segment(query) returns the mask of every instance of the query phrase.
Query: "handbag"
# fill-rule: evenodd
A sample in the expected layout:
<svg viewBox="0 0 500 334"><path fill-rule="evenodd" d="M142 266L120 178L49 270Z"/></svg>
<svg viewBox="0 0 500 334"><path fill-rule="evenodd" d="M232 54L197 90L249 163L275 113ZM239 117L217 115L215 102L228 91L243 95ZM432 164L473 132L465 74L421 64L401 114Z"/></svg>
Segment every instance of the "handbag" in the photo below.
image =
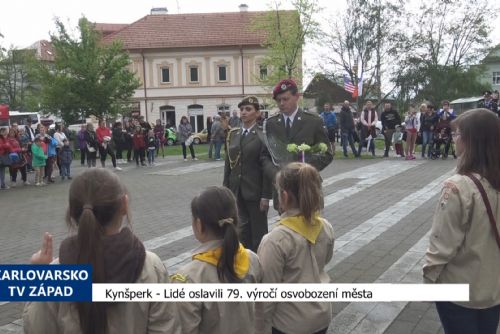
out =
<svg viewBox="0 0 500 334"><path fill-rule="evenodd" d="M87 143L87 148L88 152L92 153L97 151L96 150L93 146L92 146L88 144Z"/></svg>
<svg viewBox="0 0 500 334"><path fill-rule="evenodd" d="M7 153L8 154L1 155L0 158L0 166L10 166L12 163L12 161L9 154Z"/></svg>
<svg viewBox="0 0 500 334"><path fill-rule="evenodd" d="M487 212L492 229L495 236L498 247L500 248L500 236L497 227L495 219L492 212L491 206L484 188L480 182L473 174L469 173L466 174L467 178L468 177L474 182L478 189L481 195L483 201L486 207Z"/></svg>
<svg viewBox="0 0 500 334"><path fill-rule="evenodd" d="M194 136L192 135L190 136L186 139L185 144L186 146L190 146L193 142L194 138Z"/></svg>

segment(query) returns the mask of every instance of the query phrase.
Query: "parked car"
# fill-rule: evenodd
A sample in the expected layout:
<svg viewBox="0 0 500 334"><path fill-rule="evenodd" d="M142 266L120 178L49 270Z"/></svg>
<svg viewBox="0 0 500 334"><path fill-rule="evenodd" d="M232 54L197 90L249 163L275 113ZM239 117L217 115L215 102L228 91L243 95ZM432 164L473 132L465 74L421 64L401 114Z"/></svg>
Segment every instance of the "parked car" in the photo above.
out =
<svg viewBox="0 0 500 334"><path fill-rule="evenodd" d="M193 135L193 143L198 145L198 144L207 142L208 134L207 129L203 129L202 131L197 133Z"/></svg>
<svg viewBox="0 0 500 334"><path fill-rule="evenodd" d="M177 141L177 134L174 128L170 127L172 128L166 128L165 133L165 135L166 145L170 146L174 145Z"/></svg>

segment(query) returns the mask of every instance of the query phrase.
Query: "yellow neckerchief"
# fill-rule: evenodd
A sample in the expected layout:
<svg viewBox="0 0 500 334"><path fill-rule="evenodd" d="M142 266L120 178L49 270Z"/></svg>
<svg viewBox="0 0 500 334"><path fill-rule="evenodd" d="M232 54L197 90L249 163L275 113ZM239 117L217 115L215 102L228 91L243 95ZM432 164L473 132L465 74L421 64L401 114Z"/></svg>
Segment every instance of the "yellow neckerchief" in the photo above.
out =
<svg viewBox="0 0 500 334"><path fill-rule="evenodd" d="M245 277L249 269L250 265L250 258L248 252L240 242L235 258L234 269L237 276L241 279ZM217 266L221 255L222 250L221 246L208 251L196 254L192 256L193 261L195 259Z"/></svg>
<svg viewBox="0 0 500 334"><path fill-rule="evenodd" d="M286 217L282 219L279 223L289 228L302 236L307 240L313 244L315 244L317 238L321 231L323 227L323 221L320 217L319 213L315 213L312 218L312 224L309 224L305 219L303 215L299 215Z"/></svg>

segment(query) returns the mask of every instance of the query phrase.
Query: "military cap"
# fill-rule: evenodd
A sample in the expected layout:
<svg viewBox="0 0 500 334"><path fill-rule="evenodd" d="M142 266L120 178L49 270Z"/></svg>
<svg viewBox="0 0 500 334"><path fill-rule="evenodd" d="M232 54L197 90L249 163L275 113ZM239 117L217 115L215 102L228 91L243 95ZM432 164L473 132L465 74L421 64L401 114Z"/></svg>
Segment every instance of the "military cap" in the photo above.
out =
<svg viewBox="0 0 500 334"><path fill-rule="evenodd" d="M260 108L259 102L257 97L252 95L250 96L248 96L244 97L242 101L238 104L238 108L245 105L250 105L254 106L256 110L259 110Z"/></svg>
<svg viewBox="0 0 500 334"><path fill-rule="evenodd" d="M273 92L273 99L277 99L276 98L277 95L285 92L290 90L294 90L297 91L297 84L291 79L285 79L283 80L282 80L274 87Z"/></svg>

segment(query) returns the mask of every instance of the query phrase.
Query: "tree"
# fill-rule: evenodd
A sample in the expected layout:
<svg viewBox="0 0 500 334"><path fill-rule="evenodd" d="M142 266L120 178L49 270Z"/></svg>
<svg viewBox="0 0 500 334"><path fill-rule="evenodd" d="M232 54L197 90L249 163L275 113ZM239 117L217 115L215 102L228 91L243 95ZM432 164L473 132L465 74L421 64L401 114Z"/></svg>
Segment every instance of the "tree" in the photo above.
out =
<svg viewBox="0 0 500 334"><path fill-rule="evenodd" d="M263 46L268 49L268 53L263 62L270 70L267 76L257 79L263 84L271 87L281 79L290 78L297 80L299 84L302 82L302 48L307 40L314 40L320 33L319 24L312 16L320 10L317 0L292 0L291 2L294 8L291 12L280 9L282 4L278 1L274 1L274 8L262 17L256 19L253 23L256 31L264 32L266 37Z"/></svg>
<svg viewBox="0 0 500 334"><path fill-rule="evenodd" d="M384 68L391 64L394 56L398 50L400 35L399 24L404 8L403 2L397 0L348 0L346 12L340 14L338 20L333 21L330 31L325 32L322 42L329 52L321 56L326 60L323 65L323 70L327 73L334 73L341 76L345 73L356 86L359 81L358 72L363 74L364 89L360 96L359 102L360 106L367 95L376 95L379 102L383 99L381 88L384 74Z"/></svg>
<svg viewBox="0 0 500 334"><path fill-rule="evenodd" d="M0 97L4 97L12 110L25 110L29 109L29 98L34 90L33 79L30 73L30 67L35 58L34 53L30 49L17 50L12 47L7 50L0 49Z"/></svg>
<svg viewBox="0 0 500 334"><path fill-rule="evenodd" d="M427 100L437 104L444 99L451 99L467 96L476 95L489 87L479 82L480 72L480 67L471 67L488 51L485 46L489 44L489 8L487 0L474 0L465 2L456 0L428 0L420 7L418 15L410 16L410 25L417 26L418 30L409 33L406 38L405 49L412 51L401 55L397 66L398 70L393 72L393 80L399 88L399 99L403 101L416 100Z"/></svg>
<svg viewBox="0 0 500 334"><path fill-rule="evenodd" d="M127 53L123 51L121 44L116 41L111 44L103 44L100 35L89 21L84 17L79 20L79 39L72 38L61 21L57 19L56 24L57 31L51 38L55 54L55 64L48 64L40 63L37 72L41 85L40 96L40 103L45 110L59 114L67 121L84 118L93 115L101 119L123 113L129 109L130 98L140 83L129 69L130 59Z"/></svg>

